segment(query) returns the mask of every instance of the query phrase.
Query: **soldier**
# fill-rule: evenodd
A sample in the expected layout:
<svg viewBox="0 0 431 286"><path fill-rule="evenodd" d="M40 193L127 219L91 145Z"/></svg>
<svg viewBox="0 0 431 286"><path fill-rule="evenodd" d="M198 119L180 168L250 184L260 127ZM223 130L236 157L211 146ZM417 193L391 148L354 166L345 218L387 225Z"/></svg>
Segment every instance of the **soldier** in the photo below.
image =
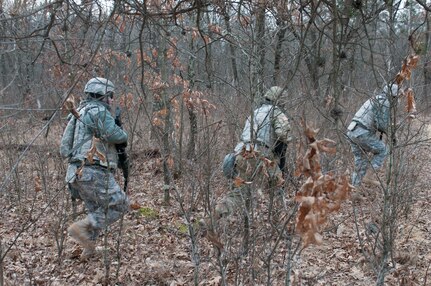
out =
<svg viewBox="0 0 431 286"><path fill-rule="evenodd" d="M68 158L69 163L66 176L66 181L72 194L82 199L88 211L87 217L72 224L68 229L69 235L84 248L80 259L85 260L95 254L95 242L101 230L118 220L128 209L129 202L127 197L113 177L118 163L118 157L115 144L127 144L128 134L116 124L110 112L113 97L114 86L112 82L104 78L97 77L89 80L85 86L84 91L86 99L81 102L75 117L70 118L61 141L60 153L63 158Z"/></svg>
<svg viewBox="0 0 431 286"><path fill-rule="evenodd" d="M253 182L253 185L259 187L263 184L270 192L274 192L276 188L282 185L284 181L282 175L279 165L282 154L275 152L276 146L282 144L286 144L290 141L289 136L290 126L289 121L285 113L276 105L278 101L283 94L283 89L277 86L273 86L265 93L263 102L258 108L254 110L253 115L247 118L240 140L235 149L234 163L235 169L232 176L237 178L246 182ZM244 203L249 195L250 190L246 184L241 187L235 187L228 193L226 197L216 204L215 213L216 219L225 216L230 215L235 208Z"/></svg>
<svg viewBox="0 0 431 286"><path fill-rule="evenodd" d="M362 182L376 186L380 185L376 172L382 167L384 160L387 155L388 151L387 145L383 142L381 134L388 134L390 123L390 102L397 102L388 97L397 97L399 90L398 85L394 84L388 84L383 89L382 93L366 101L356 113L348 127L347 135L354 156L355 164L355 169L352 175L352 185L356 187L361 185ZM371 159L368 158L368 153L371 153ZM372 168L367 168L370 163Z"/></svg>

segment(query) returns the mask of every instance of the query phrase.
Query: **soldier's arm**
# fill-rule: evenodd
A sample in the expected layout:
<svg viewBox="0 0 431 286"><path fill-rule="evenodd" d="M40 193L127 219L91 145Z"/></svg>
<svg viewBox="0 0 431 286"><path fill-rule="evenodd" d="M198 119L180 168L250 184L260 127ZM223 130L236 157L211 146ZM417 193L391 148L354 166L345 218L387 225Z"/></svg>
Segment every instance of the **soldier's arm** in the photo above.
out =
<svg viewBox="0 0 431 286"><path fill-rule="evenodd" d="M291 128L290 125L289 121L287 117L280 109L276 107L274 111L274 125L275 133L277 137L277 140L281 141L285 143L288 143L289 139L289 132Z"/></svg>
<svg viewBox="0 0 431 286"><path fill-rule="evenodd" d="M97 136L101 139L109 143L115 144L126 143L128 138L128 136L126 132L116 124L114 119L111 114L108 110L100 110L97 114L93 115L94 123L97 130Z"/></svg>

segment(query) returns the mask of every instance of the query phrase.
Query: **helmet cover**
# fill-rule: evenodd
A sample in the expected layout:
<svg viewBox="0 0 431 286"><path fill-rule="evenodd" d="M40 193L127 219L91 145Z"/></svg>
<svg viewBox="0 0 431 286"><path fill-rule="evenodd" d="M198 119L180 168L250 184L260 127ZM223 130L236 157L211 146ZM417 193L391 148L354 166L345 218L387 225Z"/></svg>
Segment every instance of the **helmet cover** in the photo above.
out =
<svg viewBox="0 0 431 286"><path fill-rule="evenodd" d="M283 93L283 88L282 88L278 86L273 86L265 93L264 98L271 101L275 101L280 98L282 91Z"/></svg>
<svg viewBox="0 0 431 286"><path fill-rule="evenodd" d="M86 93L99 94L97 95L105 96L108 94L113 92L115 87L113 83L109 80L104 78L98 77L89 80L85 86L84 91Z"/></svg>

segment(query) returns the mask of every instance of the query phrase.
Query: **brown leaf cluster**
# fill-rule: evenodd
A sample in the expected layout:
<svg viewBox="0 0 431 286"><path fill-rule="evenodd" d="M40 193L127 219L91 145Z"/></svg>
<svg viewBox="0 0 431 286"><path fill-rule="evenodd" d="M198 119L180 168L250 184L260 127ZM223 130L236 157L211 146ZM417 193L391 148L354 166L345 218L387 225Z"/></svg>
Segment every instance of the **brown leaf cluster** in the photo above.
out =
<svg viewBox="0 0 431 286"><path fill-rule="evenodd" d="M411 78L412 69L416 68L419 60L419 56L417 55L409 55L403 62L403 64L400 72L396 75L395 80L395 81L398 85L402 84L404 80L410 80Z"/></svg>
<svg viewBox="0 0 431 286"><path fill-rule="evenodd" d="M330 213L338 211L342 203L348 196L353 187L349 183L347 175L337 176L334 173L322 174L320 162L320 153L336 154L335 142L329 139L317 140L315 137L318 131L306 126L305 129L305 134L309 143L308 148L304 156L298 159L297 164L296 176L304 175L307 179L302 186L300 191L296 194L295 200L299 203L299 208L296 220L296 232L302 236L304 248L311 244L319 244L323 241L320 232L320 227L325 224Z"/></svg>
<svg viewBox="0 0 431 286"><path fill-rule="evenodd" d="M136 105L134 97L132 93L128 93L119 97L119 104L122 108L131 109Z"/></svg>
<svg viewBox="0 0 431 286"><path fill-rule="evenodd" d="M407 98L406 110L408 113L412 113L413 114L417 112L416 108L416 104L414 94L412 89L410 88L408 88L405 92L406 100Z"/></svg>
<svg viewBox="0 0 431 286"><path fill-rule="evenodd" d="M236 176L238 177L235 177L233 181L233 185L238 188L238 187L242 187L240 186L247 184L251 184L251 182L248 182L241 178L242 177Z"/></svg>
<svg viewBox="0 0 431 286"><path fill-rule="evenodd" d="M42 190L42 186L41 177L38 175L37 174L34 178L34 188L35 192L41 192Z"/></svg>
<svg viewBox="0 0 431 286"><path fill-rule="evenodd" d="M295 176L299 176L302 174L309 178L311 176L315 179L319 178L322 174L321 172L320 157L320 153L322 152L330 154L335 154L336 150L334 141L329 139L316 140L315 136L319 130L310 128L311 127L306 126L304 133L309 143L309 147L303 157L299 157L297 160Z"/></svg>
<svg viewBox="0 0 431 286"><path fill-rule="evenodd" d="M417 67L419 59L419 55L409 55L403 62L401 70L395 77L395 82L400 86L402 86L403 82L411 79L412 70ZM402 93L405 97L407 102L406 103L406 112L410 113L409 118L415 118L416 111L416 105L413 91L410 87Z"/></svg>

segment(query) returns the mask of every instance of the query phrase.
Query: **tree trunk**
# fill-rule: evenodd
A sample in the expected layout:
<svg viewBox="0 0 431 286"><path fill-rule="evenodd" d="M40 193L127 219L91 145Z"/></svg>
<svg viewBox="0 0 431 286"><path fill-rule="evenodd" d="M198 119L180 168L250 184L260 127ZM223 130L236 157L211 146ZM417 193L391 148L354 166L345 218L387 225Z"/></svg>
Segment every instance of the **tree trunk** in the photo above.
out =
<svg viewBox="0 0 431 286"><path fill-rule="evenodd" d="M252 83L256 83L256 88L254 89L257 93L258 97L259 96L263 95L264 81L264 75L265 53L265 37L264 39L265 31L265 14L266 0L259 0L257 5L256 28L255 47L254 56L255 58L253 62L255 66L254 70L255 72L254 76L254 80L252 80Z"/></svg>
<svg viewBox="0 0 431 286"><path fill-rule="evenodd" d="M164 181L164 185L163 189L164 193L164 202L167 206L170 201L170 191L172 179L171 167L174 159L172 155L171 140L170 136L172 129L172 124L171 105L166 84L169 79L168 61L168 57L167 53L168 49L168 33L162 33L160 40L160 49L161 55L159 59L159 65L160 69L161 81L164 86L160 90L160 101L158 105L160 113L159 115L164 123L158 129L160 133L159 139L161 139L162 147Z"/></svg>
<svg viewBox="0 0 431 286"><path fill-rule="evenodd" d="M197 134L198 130L197 131L198 125L196 111L194 105L186 102L186 106L188 113L190 125L190 134L189 141L187 147L186 159L191 159L195 157L196 141ZM193 56L189 57L188 65L187 69L188 73L189 87L191 93L194 88L195 78L195 72L194 67L195 61ZM195 52L193 36L190 41L190 49L194 55Z"/></svg>
<svg viewBox="0 0 431 286"><path fill-rule="evenodd" d="M282 52L282 44L283 44L287 28L285 22L281 20L277 19L277 24L279 28L277 39L277 42L275 50L274 59L274 68L273 81L272 85L275 86L275 85L279 85L280 69L281 56Z"/></svg>
<svg viewBox="0 0 431 286"><path fill-rule="evenodd" d="M429 103L428 96L431 91L431 64L429 60L429 54L428 52L430 45L431 21L430 13L427 10L426 15L426 25L427 27L425 35L425 47L426 55L424 61L425 62L423 71L424 77L424 94L426 105L427 107Z"/></svg>

